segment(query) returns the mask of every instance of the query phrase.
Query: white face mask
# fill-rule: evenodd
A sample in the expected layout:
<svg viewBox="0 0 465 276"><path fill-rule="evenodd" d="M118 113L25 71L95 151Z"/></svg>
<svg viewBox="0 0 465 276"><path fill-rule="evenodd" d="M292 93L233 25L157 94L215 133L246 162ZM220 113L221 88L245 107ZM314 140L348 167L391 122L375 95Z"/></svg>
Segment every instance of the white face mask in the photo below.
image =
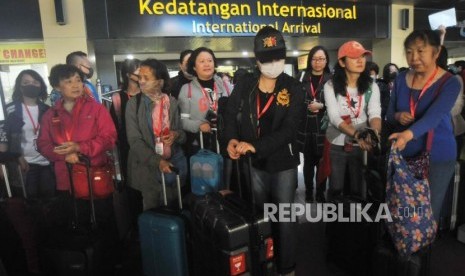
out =
<svg viewBox="0 0 465 276"><path fill-rule="evenodd" d="M281 60L264 63L262 63L258 62L260 72L266 77L268 78L272 78L273 79L278 77L284 70L285 63L285 59L281 59Z"/></svg>

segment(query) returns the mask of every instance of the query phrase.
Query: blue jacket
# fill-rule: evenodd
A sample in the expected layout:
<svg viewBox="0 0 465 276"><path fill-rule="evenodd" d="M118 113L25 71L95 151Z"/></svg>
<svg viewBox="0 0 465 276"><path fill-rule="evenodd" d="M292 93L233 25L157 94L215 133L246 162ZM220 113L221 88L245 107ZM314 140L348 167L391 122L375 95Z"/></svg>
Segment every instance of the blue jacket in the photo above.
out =
<svg viewBox="0 0 465 276"><path fill-rule="evenodd" d="M414 137L407 145L401 154L406 157L416 156L426 149L426 140L429 129L434 129L434 133L431 154L431 161L436 162L456 160L456 145L452 123L451 110L461 90L461 85L459 81L456 77L451 77L443 83L442 87L436 97L434 97L436 91L440 86L442 82L442 78L434 82L426 91L417 105L414 123L406 127L401 125L395 118L395 112L410 112L410 93L413 93L413 99L417 99L421 90L410 89L406 81L406 72L402 72L396 79L391 96L389 107L387 113L387 121L395 126L394 132L400 132L409 128L413 133Z"/></svg>

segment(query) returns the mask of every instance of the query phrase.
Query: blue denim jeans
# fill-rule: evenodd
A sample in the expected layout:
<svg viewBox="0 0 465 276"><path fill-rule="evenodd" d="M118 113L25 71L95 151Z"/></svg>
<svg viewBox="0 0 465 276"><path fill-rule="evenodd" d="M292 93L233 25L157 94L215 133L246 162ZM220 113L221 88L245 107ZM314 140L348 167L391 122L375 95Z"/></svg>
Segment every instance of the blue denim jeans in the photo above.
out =
<svg viewBox="0 0 465 276"><path fill-rule="evenodd" d="M252 186L257 208L263 209L265 203L272 203L276 204L283 203L294 203L295 197L295 193L297 186L297 168L287 170L279 172L271 173L253 168L251 172L252 180ZM278 273L288 273L294 270L295 266L295 234L295 222L278 222L272 224L273 237L276 250Z"/></svg>
<svg viewBox="0 0 465 276"><path fill-rule="evenodd" d="M363 151L357 146L353 146L352 151L348 152L344 150L342 146L331 145L330 153L331 167L331 172L329 180L328 201L339 195L343 192L346 179L346 168L348 168L350 177L350 191L352 195L356 195L363 196L362 185L363 154Z"/></svg>
<svg viewBox="0 0 465 276"><path fill-rule="evenodd" d="M440 162L431 162L429 170L429 181L431 197L431 203L434 217L437 222L439 222L440 215L443 204L444 199L452 178L455 172L455 166L456 160Z"/></svg>

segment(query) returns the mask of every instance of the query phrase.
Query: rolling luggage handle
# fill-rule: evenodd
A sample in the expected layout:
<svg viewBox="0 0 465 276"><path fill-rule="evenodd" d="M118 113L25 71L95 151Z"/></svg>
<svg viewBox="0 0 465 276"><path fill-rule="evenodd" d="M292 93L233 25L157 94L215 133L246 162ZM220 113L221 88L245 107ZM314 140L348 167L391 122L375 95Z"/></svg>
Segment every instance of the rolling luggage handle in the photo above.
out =
<svg viewBox="0 0 465 276"><path fill-rule="evenodd" d="M91 226L95 230L97 227L94 200L93 188L92 181L90 173L90 167L91 163L89 157L81 154L77 156L79 157L79 162L84 164L86 168L86 172L89 191L89 197L91 210L90 214ZM78 219L77 200L75 196L75 190L72 171L73 164L66 162L69 177L71 194L73 201L74 221L72 226L74 230L78 228Z"/></svg>
<svg viewBox="0 0 465 276"><path fill-rule="evenodd" d="M4 179L5 184L7 192L7 195L10 199L12 196L11 190L10 186L7 172L5 164L1 164L1 168L3 173Z"/></svg>
<svg viewBox="0 0 465 276"><path fill-rule="evenodd" d="M0 152L0 160L1 168L3 173L5 185L6 187L7 195L10 199L12 196L12 194L10 185L8 177L8 173L5 165L4 162L17 161L20 156L20 154L8 152ZM23 191L25 191L24 185L23 183Z"/></svg>
<svg viewBox="0 0 465 276"><path fill-rule="evenodd" d="M220 148L218 138L218 133L217 128L211 128L211 131L214 132L216 144L216 149L218 154L220 154ZM199 131L200 141L200 145L201 149L204 149L203 132L201 131Z"/></svg>
<svg viewBox="0 0 465 276"><path fill-rule="evenodd" d="M251 156L252 154L249 150L244 156L247 160L247 169L249 182L247 186L251 201L252 206L252 214L255 216L257 212L255 204L256 204L255 197L253 193L252 180L252 174L251 170L252 166L252 158ZM241 158L234 160L236 164L236 170L238 185L238 191L240 198L243 198L242 189L241 173L240 166L240 162ZM228 191L230 191L230 183L228 182L226 189ZM230 192L225 192L227 193L222 193L220 194L225 195L229 193Z"/></svg>
<svg viewBox="0 0 465 276"><path fill-rule="evenodd" d="M171 166L170 168L172 172L176 174L176 182L178 199L179 209L181 210L183 209L181 192L180 173L179 169L177 167ZM161 173L162 185L162 189L164 204L164 206L168 206L167 198L166 185L164 173Z"/></svg>
<svg viewBox="0 0 465 276"><path fill-rule="evenodd" d="M248 151L245 156L247 158L248 176L250 184L249 182L248 185L248 191L250 194L251 201L252 205L252 214L255 216L257 214L256 207L256 202L255 197L253 192L253 188L252 170L252 153L249 151ZM240 171L241 170L237 171L240 172Z"/></svg>
<svg viewBox="0 0 465 276"><path fill-rule="evenodd" d="M19 180L21 184L22 189L24 198L27 199L27 194L24 180L22 172L21 166L22 165L18 164L18 172Z"/></svg>

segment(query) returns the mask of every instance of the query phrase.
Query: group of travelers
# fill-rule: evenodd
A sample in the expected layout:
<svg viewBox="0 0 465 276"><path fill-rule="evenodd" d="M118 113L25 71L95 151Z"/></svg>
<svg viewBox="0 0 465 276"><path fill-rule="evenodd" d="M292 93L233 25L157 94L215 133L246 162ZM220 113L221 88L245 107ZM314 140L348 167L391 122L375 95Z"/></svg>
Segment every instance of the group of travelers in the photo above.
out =
<svg viewBox="0 0 465 276"><path fill-rule="evenodd" d="M102 166L109 160L108 153L117 146L122 179L132 191L134 209L146 210L162 205L161 173L165 174L167 182L175 182L172 166L179 169L183 185L189 178L188 159L200 149L200 135L204 135L204 147L215 149L219 129L216 124L220 98L229 97L223 111L224 125L221 135L226 157L233 160L252 153L251 184L257 207L262 209L264 203L294 203L298 181L299 152L303 153L303 169L307 202L326 202L346 193L362 195L362 172L364 152L371 152L374 146L371 140L360 134L368 127L379 136L385 135L405 157L416 156L425 150L428 131L434 129L429 176L433 214L437 220L453 172L457 153L451 111L458 97L462 97L462 82L455 76L440 83L446 71L437 65L441 47L439 35L433 31L414 31L405 39L404 46L409 70L398 72L397 65L390 63L384 66L382 78L378 78L379 66L366 60L373 54L357 41L348 41L339 48L336 61L331 72L328 51L322 46L316 46L309 50L307 68L296 79L284 73L287 47L282 34L272 27L264 27L255 36L254 47L257 69L255 73L245 73L231 83L229 74L216 74L217 60L213 51L204 47L183 51L180 56L178 75L170 80L166 65L157 59L125 60L121 68L121 90L113 94L110 112L101 104L88 79L92 76L93 68L83 52L70 53L66 63L55 65L50 72L49 81L54 90L52 107L45 104L47 93L44 80L34 70L25 70L18 75L11 103L6 106L6 120L0 127L0 151L20 152L19 166L10 166L10 174L19 169L24 175L27 198L38 198L60 196L69 197L70 184L66 163L79 163L81 155L89 156L92 166ZM295 222L273 222L273 237L275 241L277 272L281 275L294 275L296 263L296 245ZM109 227L115 227L113 210L111 198L97 200L97 220L107 220ZM434 95L439 86L445 92ZM384 125L390 125L388 133L383 132ZM175 195L168 190L170 199Z"/></svg>

